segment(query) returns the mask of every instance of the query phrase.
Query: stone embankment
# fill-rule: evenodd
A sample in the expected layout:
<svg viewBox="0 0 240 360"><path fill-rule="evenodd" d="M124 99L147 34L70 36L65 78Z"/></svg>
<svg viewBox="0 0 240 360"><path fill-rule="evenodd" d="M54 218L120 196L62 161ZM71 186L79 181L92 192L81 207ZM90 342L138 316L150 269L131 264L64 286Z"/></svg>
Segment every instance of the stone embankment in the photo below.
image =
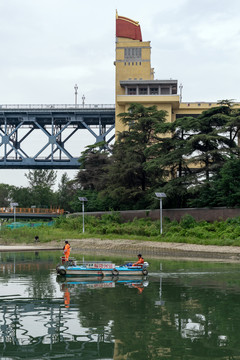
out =
<svg viewBox="0 0 240 360"><path fill-rule="evenodd" d="M72 255L79 253L83 254L92 253L102 255L111 255L109 254L136 256L139 252L143 254L143 256L151 258L175 258L193 260L218 261L229 262L240 262L240 247L228 246L198 245L194 244L176 243L157 242L119 239L119 240L84 239L68 239L72 248ZM42 244L24 244L18 245L14 244L10 245L1 245L1 252L18 251L43 251L62 250L63 243L53 241L53 242Z"/></svg>

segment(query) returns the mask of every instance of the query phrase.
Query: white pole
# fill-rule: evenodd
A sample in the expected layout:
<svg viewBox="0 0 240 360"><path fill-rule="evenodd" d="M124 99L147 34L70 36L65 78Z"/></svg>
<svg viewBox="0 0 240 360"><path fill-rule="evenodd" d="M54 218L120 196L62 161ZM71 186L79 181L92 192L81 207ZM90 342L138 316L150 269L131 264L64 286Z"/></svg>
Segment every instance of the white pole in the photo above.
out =
<svg viewBox="0 0 240 360"><path fill-rule="evenodd" d="M160 198L160 232L162 235L162 198Z"/></svg>
<svg viewBox="0 0 240 360"><path fill-rule="evenodd" d="M159 199L160 203L159 201L159 207L160 205L159 210L159 221L160 221L159 225L160 235L161 233L161 199Z"/></svg>
<svg viewBox="0 0 240 360"><path fill-rule="evenodd" d="M83 234L84 232L84 200L82 203L82 209L83 223Z"/></svg>
<svg viewBox="0 0 240 360"><path fill-rule="evenodd" d="M16 209L14 205L14 224L16 220ZM14 225L15 227L15 224Z"/></svg>
<svg viewBox="0 0 240 360"><path fill-rule="evenodd" d="M77 105L78 99L77 101L78 95L78 87L76 83L74 87L75 91L75 106L77 106Z"/></svg>
<svg viewBox="0 0 240 360"><path fill-rule="evenodd" d="M182 100L182 91L183 87L182 82L179 87L180 89L180 96L179 101L181 104Z"/></svg>

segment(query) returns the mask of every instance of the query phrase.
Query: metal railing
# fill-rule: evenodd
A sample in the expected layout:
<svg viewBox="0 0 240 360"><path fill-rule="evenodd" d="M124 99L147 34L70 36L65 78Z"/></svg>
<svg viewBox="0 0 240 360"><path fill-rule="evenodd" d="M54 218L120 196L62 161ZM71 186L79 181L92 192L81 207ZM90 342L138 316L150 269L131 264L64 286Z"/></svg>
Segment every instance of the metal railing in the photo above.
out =
<svg viewBox="0 0 240 360"><path fill-rule="evenodd" d="M46 214L46 215L50 214L51 215L62 215L64 214L64 210L59 208L49 208L51 209L43 208L22 208L16 207L15 209L15 213L18 214L31 214L42 215ZM0 213L14 214L14 208L8 207L1 207L0 209Z"/></svg>
<svg viewBox="0 0 240 360"><path fill-rule="evenodd" d="M107 109L105 108L115 109L115 104L64 104L0 104L0 110L9 109L23 109L21 110L28 109L33 109L31 110L37 109L35 110L42 109L46 110L59 109Z"/></svg>

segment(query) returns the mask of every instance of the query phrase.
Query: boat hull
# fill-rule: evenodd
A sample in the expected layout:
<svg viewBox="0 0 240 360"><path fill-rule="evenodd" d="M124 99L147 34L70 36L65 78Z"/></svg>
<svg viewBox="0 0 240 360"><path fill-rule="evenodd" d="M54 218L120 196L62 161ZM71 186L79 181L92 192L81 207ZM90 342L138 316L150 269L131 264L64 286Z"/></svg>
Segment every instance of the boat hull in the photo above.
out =
<svg viewBox="0 0 240 360"><path fill-rule="evenodd" d="M134 268L123 267L125 266L120 267L116 266L112 271L108 270L102 270L104 276L140 276L147 275L147 273L141 268Z"/></svg>
<svg viewBox="0 0 240 360"><path fill-rule="evenodd" d="M103 273L101 269L93 269L75 266L70 266L66 267L63 265L58 267L57 268L57 272L59 275L68 276L103 276Z"/></svg>
<svg viewBox="0 0 240 360"><path fill-rule="evenodd" d="M137 276L144 276L148 275L147 266L149 265L137 266L129 266L127 265L115 266L115 264L105 264L101 263L101 268L98 264L92 265L94 264L78 265L73 265L65 266L64 264L57 266L56 270L58 275L67 276L96 276L109 277L124 276L128 277Z"/></svg>

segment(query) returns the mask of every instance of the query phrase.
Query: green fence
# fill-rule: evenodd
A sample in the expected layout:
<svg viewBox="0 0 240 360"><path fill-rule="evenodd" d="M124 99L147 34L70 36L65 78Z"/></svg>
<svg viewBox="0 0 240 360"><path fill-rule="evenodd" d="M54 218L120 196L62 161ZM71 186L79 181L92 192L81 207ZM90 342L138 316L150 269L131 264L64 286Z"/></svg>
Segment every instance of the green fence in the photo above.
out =
<svg viewBox="0 0 240 360"><path fill-rule="evenodd" d="M54 221L49 221L51 222L39 222L35 223L23 222L13 222L9 224L2 224L2 227L1 225L0 230L3 228L7 228L14 229L24 227L31 227L48 226L52 226L54 223Z"/></svg>

